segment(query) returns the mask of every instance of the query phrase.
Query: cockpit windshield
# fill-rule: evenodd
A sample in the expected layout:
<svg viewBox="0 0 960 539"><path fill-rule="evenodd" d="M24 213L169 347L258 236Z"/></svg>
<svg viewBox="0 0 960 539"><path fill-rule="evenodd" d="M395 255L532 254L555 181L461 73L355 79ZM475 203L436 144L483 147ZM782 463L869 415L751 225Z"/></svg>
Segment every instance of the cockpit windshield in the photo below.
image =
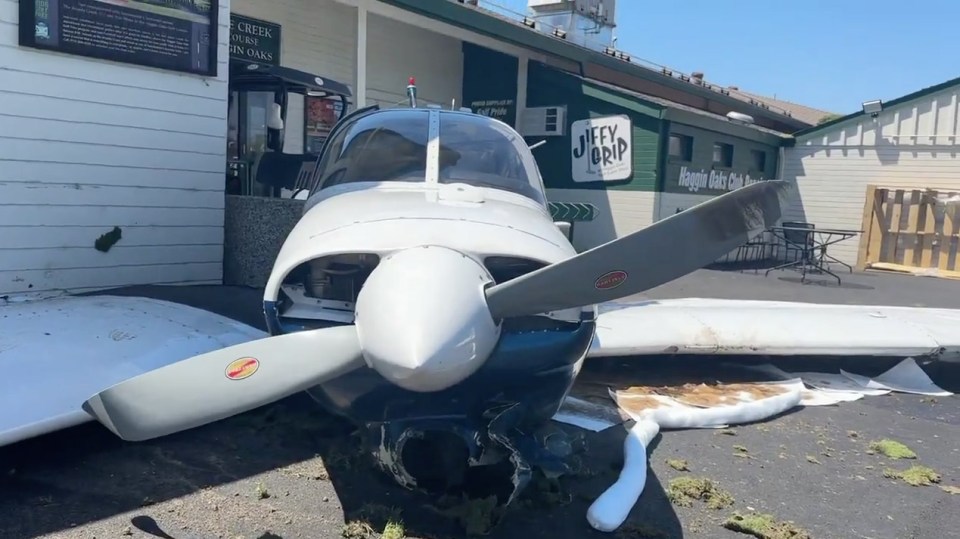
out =
<svg viewBox="0 0 960 539"><path fill-rule="evenodd" d="M338 128L324 150L318 166L318 182L320 189L356 182L426 182L431 113L439 118L438 127L439 141L437 171L437 181L442 184L460 183L514 192L545 204L541 180L532 156L522 138L510 129L489 118L469 114L431 109L390 109L359 116Z"/></svg>

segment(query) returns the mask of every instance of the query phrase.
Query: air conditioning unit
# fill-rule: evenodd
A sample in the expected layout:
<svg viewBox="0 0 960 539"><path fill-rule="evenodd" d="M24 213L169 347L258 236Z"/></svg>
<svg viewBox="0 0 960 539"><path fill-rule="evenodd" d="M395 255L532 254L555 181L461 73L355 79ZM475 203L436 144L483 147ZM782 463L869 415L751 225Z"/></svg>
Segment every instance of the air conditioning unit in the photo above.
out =
<svg viewBox="0 0 960 539"><path fill-rule="evenodd" d="M523 109L520 116L519 127L518 131L525 137L542 136L561 136L565 135L566 129L566 106L549 106L545 107L535 107Z"/></svg>

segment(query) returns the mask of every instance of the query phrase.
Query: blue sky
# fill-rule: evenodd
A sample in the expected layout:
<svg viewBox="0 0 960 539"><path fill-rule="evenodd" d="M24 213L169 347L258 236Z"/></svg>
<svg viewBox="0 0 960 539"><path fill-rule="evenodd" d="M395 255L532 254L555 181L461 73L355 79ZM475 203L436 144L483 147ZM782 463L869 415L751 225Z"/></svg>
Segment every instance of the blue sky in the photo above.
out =
<svg viewBox="0 0 960 539"><path fill-rule="evenodd" d="M631 55L687 73L700 70L708 81L835 112L847 113L859 110L863 101L880 98L887 100L960 76L960 57L957 50L957 26L960 19L960 0L806 0L791 2L778 0L618 0L616 12L618 47ZM527 0L481 0L481 4L497 4L521 13L526 11Z"/></svg>

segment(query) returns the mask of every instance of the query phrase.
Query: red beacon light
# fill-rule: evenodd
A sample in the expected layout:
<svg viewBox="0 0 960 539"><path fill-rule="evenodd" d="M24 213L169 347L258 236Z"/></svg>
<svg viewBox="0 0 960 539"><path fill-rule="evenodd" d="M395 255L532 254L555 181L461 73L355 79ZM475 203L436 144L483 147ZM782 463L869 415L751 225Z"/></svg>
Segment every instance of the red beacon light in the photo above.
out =
<svg viewBox="0 0 960 539"><path fill-rule="evenodd" d="M408 80L407 93L409 99L409 103L412 109L417 107L415 77L410 76Z"/></svg>

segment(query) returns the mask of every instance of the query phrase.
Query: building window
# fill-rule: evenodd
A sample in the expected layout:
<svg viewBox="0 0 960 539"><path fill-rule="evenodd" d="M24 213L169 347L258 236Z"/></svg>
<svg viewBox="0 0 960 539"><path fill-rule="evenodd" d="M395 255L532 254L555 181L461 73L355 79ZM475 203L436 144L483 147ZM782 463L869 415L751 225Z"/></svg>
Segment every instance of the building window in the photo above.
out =
<svg viewBox="0 0 960 539"><path fill-rule="evenodd" d="M756 171L763 172L766 170L766 152L761 150L751 150L751 163L752 169Z"/></svg>
<svg viewBox="0 0 960 539"><path fill-rule="evenodd" d="M714 143L713 150L713 164L717 166L728 168L732 168L733 158L733 147L731 144L721 143Z"/></svg>
<svg viewBox="0 0 960 539"><path fill-rule="evenodd" d="M693 145L693 138L687 135L672 133L669 138L669 157L684 161L692 161Z"/></svg>

